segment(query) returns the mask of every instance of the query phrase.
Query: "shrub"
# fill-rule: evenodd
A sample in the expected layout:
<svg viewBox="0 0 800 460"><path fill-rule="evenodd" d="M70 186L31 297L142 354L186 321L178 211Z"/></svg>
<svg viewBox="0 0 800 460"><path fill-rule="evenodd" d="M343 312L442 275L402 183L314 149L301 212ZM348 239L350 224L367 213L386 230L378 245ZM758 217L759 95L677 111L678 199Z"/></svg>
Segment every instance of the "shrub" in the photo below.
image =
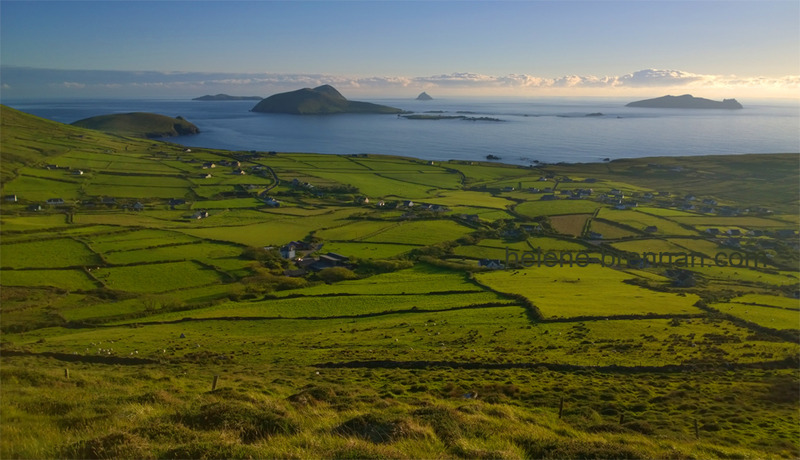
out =
<svg viewBox="0 0 800 460"><path fill-rule="evenodd" d="M616 443L594 442L571 439L543 439L531 437L524 437L517 440L517 445L524 451L527 458L546 459L578 458L583 459L633 459L648 458L647 454L638 452L629 447Z"/></svg>
<svg viewBox="0 0 800 460"><path fill-rule="evenodd" d="M408 260L370 259L359 259L357 262L357 271L362 274L374 274L387 273L409 268L413 267L413 262Z"/></svg>
<svg viewBox="0 0 800 460"><path fill-rule="evenodd" d="M455 410L444 407L428 407L419 409L413 413L414 416L428 423L442 442L449 445L453 444L463 436L462 427L464 424L462 419Z"/></svg>
<svg viewBox="0 0 800 460"><path fill-rule="evenodd" d="M288 400L294 403L303 404L309 404L321 402L328 403L334 403L338 398L336 393L333 388L310 385L305 388L300 392L288 397Z"/></svg>
<svg viewBox="0 0 800 460"><path fill-rule="evenodd" d="M221 442L212 442L204 441L183 444L168 450L159 457L169 459L214 459L237 458L259 458L258 452L252 447L240 444L230 444Z"/></svg>
<svg viewBox="0 0 800 460"><path fill-rule="evenodd" d="M357 279L359 277L352 271L344 267L333 267L324 269L317 273L317 277L321 280L327 283L331 283L340 281L353 279Z"/></svg>
<svg viewBox="0 0 800 460"><path fill-rule="evenodd" d="M149 451L147 443L140 437L126 433L119 432L115 432L107 435L87 440L83 440L66 447L61 453L61 457L67 458L86 459L142 458L153 458L153 456Z"/></svg>
<svg viewBox="0 0 800 460"><path fill-rule="evenodd" d="M269 249L258 247L247 247L242 252L241 257L248 260L254 260L260 262L264 267L272 269L279 269L288 267L288 261L283 258L278 250L274 248Z"/></svg>
<svg viewBox="0 0 800 460"><path fill-rule="evenodd" d="M227 400L203 405L194 413L188 415L182 420L186 425L196 429L213 430L227 429L237 432L244 443L251 443L278 434L293 434L299 431L299 425L286 414L263 404L255 404L233 400Z"/></svg>
<svg viewBox="0 0 800 460"><path fill-rule="evenodd" d="M419 427L406 420L400 419L387 419L371 414L364 414L351 419L343 423L334 429L334 433L346 436L353 436L370 441L374 443L386 443L395 441L399 439L409 438L414 439L424 438L427 435Z"/></svg>

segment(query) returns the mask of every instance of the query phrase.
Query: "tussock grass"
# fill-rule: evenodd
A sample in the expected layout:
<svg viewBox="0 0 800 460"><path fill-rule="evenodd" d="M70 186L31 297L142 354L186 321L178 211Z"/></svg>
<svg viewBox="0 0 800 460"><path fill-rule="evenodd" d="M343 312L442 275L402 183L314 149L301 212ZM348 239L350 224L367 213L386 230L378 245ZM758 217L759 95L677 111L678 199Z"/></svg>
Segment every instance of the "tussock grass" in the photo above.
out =
<svg viewBox="0 0 800 460"><path fill-rule="evenodd" d="M280 369L281 378L272 378L278 367L258 376L244 367L227 367L222 387L212 391L194 376L182 373L196 367L150 367L140 370L100 365L77 365L67 380L60 373L63 364L51 360L32 370L28 365L34 358L4 358L1 408L5 422L1 427L3 458L240 458L244 457L273 458L411 458L720 458L787 455L797 446L790 423L781 431L768 431L744 438L731 437L721 415L708 412L700 420L701 441L694 440L690 424L681 432L672 432L662 418L685 422L685 413L665 410L666 401L685 402L686 395L694 394L710 408L721 404L736 412L741 405L728 385L758 384L758 374L742 374L706 379L697 387L697 376L651 376L673 390L663 399L652 398L648 405L625 404L626 422L619 426L617 414L604 415L592 408L599 400L627 400L647 382L640 377L625 385L631 377L596 374L584 376L569 373L502 371L472 373L447 371L340 371L323 378L299 369ZM799 379L795 372L780 372L771 379L771 387L755 391L742 387L740 391L763 395L739 422L754 427L774 419L774 413L792 419L797 398L788 397ZM566 391L569 396L562 418L558 417L557 402L536 396L540 392ZM477 399L459 394L465 388L448 384L453 380L478 383ZM588 377L600 388L600 397L589 397ZM492 390L506 395L501 401L490 402ZM759 442L778 436L768 451ZM47 387L53 396L44 400L37 393ZM428 382L427 389L416 386L420 380Z"/></svg>

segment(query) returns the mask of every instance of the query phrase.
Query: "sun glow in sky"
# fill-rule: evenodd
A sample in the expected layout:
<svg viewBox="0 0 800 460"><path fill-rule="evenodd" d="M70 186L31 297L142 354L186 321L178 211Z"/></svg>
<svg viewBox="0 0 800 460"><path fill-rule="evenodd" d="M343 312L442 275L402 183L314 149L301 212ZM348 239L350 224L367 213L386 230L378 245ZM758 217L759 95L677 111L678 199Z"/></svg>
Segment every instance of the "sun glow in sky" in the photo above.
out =
<svg viewBox="0 0 800 460"><path fill-rule="evenodd" d="M800 1L784 1L446 1L361 2L357 1L1 1L0 6L0 76L3 98L50 97L181 97L215 93L266 96L275 92L331 83L348 96L406 97L424 90L436 95L569 96L627 96L690 92L703 97L800 97Z"/></svg>

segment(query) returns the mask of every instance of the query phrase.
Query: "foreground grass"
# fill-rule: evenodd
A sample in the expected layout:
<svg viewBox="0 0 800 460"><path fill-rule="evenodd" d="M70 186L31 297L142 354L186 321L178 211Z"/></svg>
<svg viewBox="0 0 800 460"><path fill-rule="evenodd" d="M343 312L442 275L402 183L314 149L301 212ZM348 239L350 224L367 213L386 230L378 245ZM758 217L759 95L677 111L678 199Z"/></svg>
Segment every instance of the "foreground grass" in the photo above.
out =
<svg viewBox="0 0 800 460"><path fill-rule="evenodd" d="M762 376L747 372L718 372L694 374L647 374L561 373L544 370L364 369L298 367L180 366L130 366L70 363L31 357L5 357L2 372L2 458L321 458L410 458L452 457L469 458L743 458L794 457L797 453L797 395L791 390L798 380L797 371L775 371ZM211 392L212 376L219 375L217 388Z"/></svg>

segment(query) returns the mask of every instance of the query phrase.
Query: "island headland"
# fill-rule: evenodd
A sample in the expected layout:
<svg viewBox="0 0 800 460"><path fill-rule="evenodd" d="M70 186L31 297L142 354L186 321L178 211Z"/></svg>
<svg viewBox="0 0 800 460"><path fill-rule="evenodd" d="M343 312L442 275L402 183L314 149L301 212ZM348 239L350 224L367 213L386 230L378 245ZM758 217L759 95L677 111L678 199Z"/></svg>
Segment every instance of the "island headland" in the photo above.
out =
<svg viewBox="0 0 800 460"><path fill-rule="evenodd" d="M725 99L721 102L699 97L695 97L689 94L678 96L673 96L669 95L656 98L632 102L627 104L626 107L663 108L703 109L741 109L744 107L735 99Z"/></svg>
<svg viewBox="0 0 800 460"><path fill-rule="evenodd" d="M181 117L171 117L154 113L134 112L135 113L113 114L96 116L83 119L73 122L74 126L107 132L131 137L154 138L179 136L200 133L199 128Z"/></svg>

